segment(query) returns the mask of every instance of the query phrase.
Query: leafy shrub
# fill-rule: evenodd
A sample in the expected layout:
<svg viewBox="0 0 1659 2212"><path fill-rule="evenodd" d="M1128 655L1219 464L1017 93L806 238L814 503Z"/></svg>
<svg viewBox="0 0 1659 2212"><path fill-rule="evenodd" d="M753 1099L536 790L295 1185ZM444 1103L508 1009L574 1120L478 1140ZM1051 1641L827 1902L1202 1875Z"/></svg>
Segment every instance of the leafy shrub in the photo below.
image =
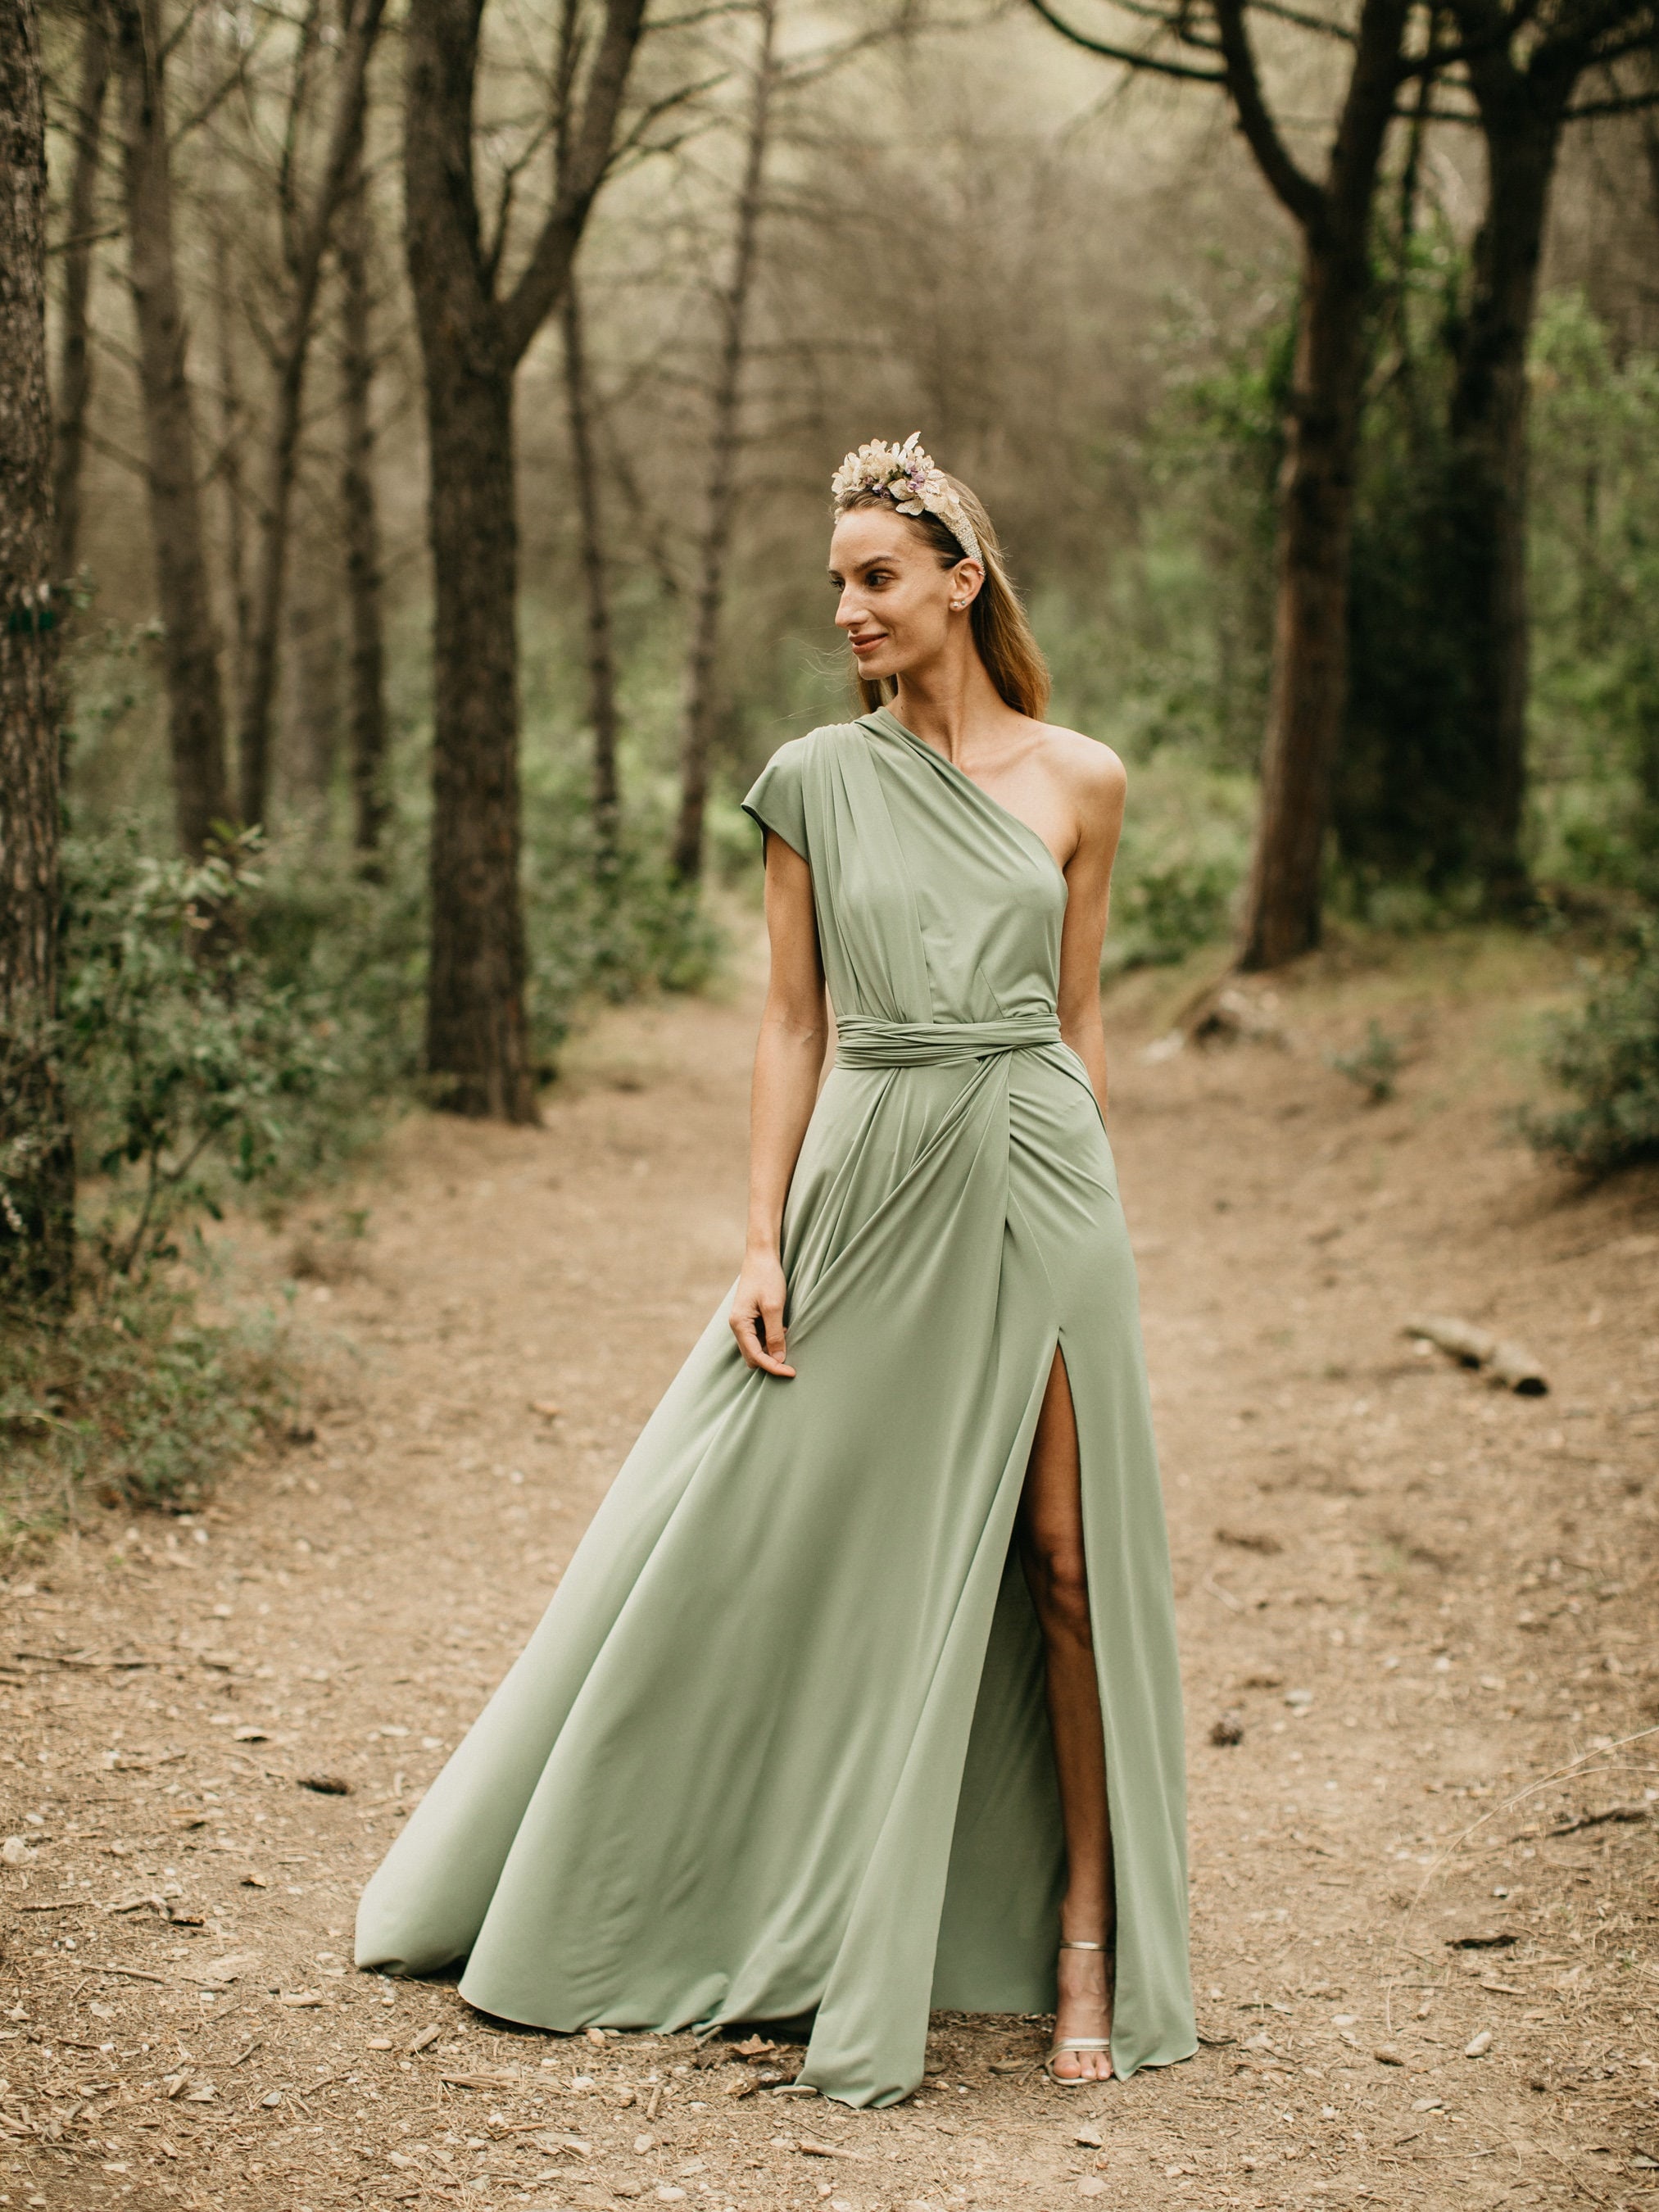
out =
<svg viewBox="0 0 1659 2212"><path fill-rule="evenodd" d="M1176 963L1199 946L1225 935L1232 901L1238 886L1237 871L1218 858L1175 859L1164 866L1134 870L1115 896L1115 964L1120 968Z"/></svg>
<svg viewBox="0 0 1659 2212"><path fill-rule="evenodd" d="M63 1002L64 1064L82 1164L107 1177L106 1205L91 1233L110 1272L135 1279L174 1252L174 1224L194 1211L218 1217L228 1184L254 1185L283 1168L296 1122L336 1075L324 1010L295 985L273 982L246 941L246 903L257 887L252 838L199 864L148 857L132 833L70 845L64 862L67 893Z"/></svg>
<svg viewBox="0 0 1659 2212"><path fill-rule="evenodd" d="M1249 863L1255 793L1253 779L1243 774L1207 769L1188 750L1170 748L1146 762L1131 764L1129 806L1114 874L1109 927L1102 963L1105 974L1179 963L1199 947L1226 939L1232 925L1233 910Z"/></svg>
<svg viewBox="0 0 1659 2212"><path fill-rule="evenodd" d="M1632 890L1651 902L1659 898L1659 655L1651 611L1659 585L1659 535L1653 520L1659 495L1659 352L1629 342L1577 291L1563 290L1541 300L1531 358L1534 413L1531 449L1529 558L1535 672L1533 699L1534 802L1540 815L1542 869L1581 884Z"/></svg>
<svg viewBox="0 0 1659 2212"><path fill-rule="evenodd" d="M1647 918L1637 926L1629 966L1596 983L1579 1014L1555 1021L1543 1061L1549 1073L1577 1103L1552 1113L1527 1110L1520 1116L1522 1129L1535 1149L1588 1176L1603 1176L1643 1161L1659 1158L1659 918Z"/></svg>
<svg viewBox="0 0 1659 2212"><path fill-rule="evenodd" d="M160 1284L113 1278L60 1326L14 1327L0 1334L1 1542L15 1541L50 1520L73 1516L76 1492L83 1487L105 1503L186 1509L205 1498L223 1471L290 1408L292 1395L280 1329L266 1317L237 1327L208 1325L196 1316L190 1295Z"/></svg>
<svg viewBox="0 0 1659 2212"><path fill-rule="evenodd" d="M619 1004L649 990L692 991L705 984L720 962L722 938L695 890L673 883L664 863L667 826L636 799L626 817L618 848L608 870L598 866L585 781L568 773L529 795L525 852L526 918L532 977L531 1004L534 1047L544 1080L556 1073L558 1050L580 1017L585 1001Z"/></svg>

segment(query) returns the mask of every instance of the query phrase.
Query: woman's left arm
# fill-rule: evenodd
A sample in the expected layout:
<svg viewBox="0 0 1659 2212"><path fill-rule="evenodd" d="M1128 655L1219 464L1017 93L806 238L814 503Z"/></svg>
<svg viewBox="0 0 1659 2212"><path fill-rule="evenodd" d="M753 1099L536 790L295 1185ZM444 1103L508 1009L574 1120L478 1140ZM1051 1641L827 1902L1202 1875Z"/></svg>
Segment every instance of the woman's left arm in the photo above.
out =
<svg viewBox="0 0 1659 2212"><path fill-rule="evenodd" d="M1062 768L1079 829L1078 842L1065 871L1069 896L1061 941L1058 1012L1062 1038L1082 1059L1104 1123L1108 1108L1108 1075L1100 998L1099 970L1109 909L1110 881L1123 821L1127 779L1121 761L1109 748L1087 739L1074 739L1066 748Z"/></svg>

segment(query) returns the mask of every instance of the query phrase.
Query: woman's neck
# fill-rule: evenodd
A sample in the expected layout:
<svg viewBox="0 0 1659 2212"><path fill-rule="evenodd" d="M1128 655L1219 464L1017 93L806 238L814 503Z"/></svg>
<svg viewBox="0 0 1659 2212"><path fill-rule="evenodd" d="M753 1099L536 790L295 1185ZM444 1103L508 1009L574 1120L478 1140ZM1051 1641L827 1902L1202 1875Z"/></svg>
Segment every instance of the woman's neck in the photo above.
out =
<svg viewBox="0 0 1659 2212"><path fill-rule="evenodd" d="M963 753L994 732L998 725L1016 718L996 690L969 635L965 633L929 665L901 674L890 710L907 729L960 766Z"/></svg>

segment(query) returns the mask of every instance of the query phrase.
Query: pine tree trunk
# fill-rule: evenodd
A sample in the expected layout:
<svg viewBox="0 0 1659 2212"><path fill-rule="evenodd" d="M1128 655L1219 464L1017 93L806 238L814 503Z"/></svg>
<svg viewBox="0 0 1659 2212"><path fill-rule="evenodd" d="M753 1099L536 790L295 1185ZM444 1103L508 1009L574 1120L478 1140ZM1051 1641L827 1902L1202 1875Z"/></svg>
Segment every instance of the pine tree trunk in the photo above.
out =
<svg viewBox="0 0 1659 2212"><path fill-rule="evenodd" d="M138 335L138 372L145 429L149 515L164 637L163 654L178 831L185 851L200 854L215 823L228 815L224 711L205 553L187 358L187 337L175 267L162 33L158 0L115 0L115 64L122 95L125 191L130 280Z"/></svg>
<svg viewBox="0 0 1659 2212"><path fill-rule="evenodd" d="M247 583L246 493L242 467L245 432L245 412L236 345L234 290L231 276L229 243L223 228L216 222L214 239L215 302L218 390L219 477L223 510L224 594L229 602L231 696L238 703L246 696L252 629L252 604Z"/></svg>
<svg viewBox="0 0 1659 2212"><path fill-rule="evenodd" d="M246 684L240 703L237 737L238 810L244 823L264 823L269 811L271 732L275 714L293 495L296 471L309 331L300 343L284 342L279 353L267 453L264 459L262 507L258 510Z"/></svg>
<svg viewBox="0 0 1659 2212"><path fill-rule="evenodd" d="M340 338L344 449L341 489L344 527L349 633L348 716L354 848L368 865L380 850L387 818L384 623L372 407L374 375L370 280L374 249L373 220L359 144L340 212L336 253L341 284Z"/></svg>
<svg viewBox="0 0 1659 2212"><path fill-rule="evenodd" d="M617 868L620 811L617 757L618 720L609 580L599 472L592 435L591 400L580 291L573 276L562 310L566 375L567 415L577 495L580 531L579 555L586 614L586 655L592 732L595 862L601 883L610 882Z"/></svg>
<svg viewBox="0 0 1659 2212"><path fill-rule="evenodd" d="M1488 904L1499 910L1524 908L1531 894L1522 848L1529 669L1529 622L1527 579L1528 359L1544 230L1568 84L1537 87L1497 54L1470 69L1484 129L1487 165L1487 208L1474 246L1472 294L1456 347L1455 380L1449 415L1451 509L1462 590L1452 634L1463 655L1469 742L1478 758L1479 811L1471 842Z"/></svg>
<svg viewBox="0 0 1659 2212"><path fill-rule="evenodd" d="M674 874L683 882L696 882L702 872L704 822L711 758L718 717L719 652L736 495L741 404L749 319L757 267L764 179L776 70L777 0L759 0L761 37L752 81L744 172L738 200L731 274L720 301L723 331L714 394L704 526L696 556L696 583L680 733L680 804L672 855Z"/></svg>
<svg viewBox="0 0 1659 2212"><path fill-rule="evenodd" d="M588 50L581 101L574 96L578 53L574 4L566 9L561 45L571 64L556 71L553 138L559 152L552 202L511 290L500 299L474 185L473 104L483 0L410 0L405 19L404 200L407 258L422 356L429 455L428 536L434 566L434 750L427 1060L441 1102L455 1111L526 1122L537 1119L526 1006L526 959L520 894L515 603L517 553L512 405L514 374L534 336L561 304L587 216L612 158L622 105L643 17L643 0L604 0L603 21Z"/></svg>
<svg viewBox="0 0 1659 2212"><path fill-rule="evenodd" d="M63 309L58 361L56 444L53 465L54 570L60 581L74 574L78 554L81 482L86 419L92 385L88 316L105 101L110 64L108 27L102 0L88 0L82 33L75 144L65 217Z"/></svg>
<svg viewBox="0 0 1659 2212"><path fill-rule="evenodd" d="M1280 483L1272 685L1257 836L1241 962L1245 969L1275 967L1317 945L1321 933L1324 848L1330 817L1332 781L1346 699L1348 576L1369 275L1364 240L1347 240L1344 251L1310 234L1305 248L1286 454Z"/></svg>
<svg viewBox="0 0 1659 2212"><path fill-rule="evenodd" d="M512 405L514 367L471 228L451 195L455 160L471 148L471 72L455 67L455 41L468 36L454 0L422 0L410 12L404 158L409 268L422 353L429 458L428 526L434 586L434 765L429 870L432 911L426 1032L427 1061L443 1106L463 1114L528 1123L537 1119L526 1008L526 959L520 887L520 842L515 623L517 545Z"/></svg>
<svg viewBox="0 0 1659 2212"><path fill-rule="evenodd" d="M59 744L55 682L56 641L49 585L54 555L52 517L52 412L47 378L45 318L46 149L37 0L9 0L0 10L0 418L7 430L0 465L0 1297L64 1308L73 1293L75 1168L73 1142L53 1053L58 993Z"/></svg>
<svg viewBox="0 0 1659 2212"><path fill-rule="evenodd" d="M1256 842L1243 920L1240 965L1247 969L1276 967L1318 945L1322 931L1323 857L1331 815L1334 774L1346 706L1349 574L1364 362L1364 324L1372 294L1371 219L1380 163L1397 96L1407 0L1363 0L1355 40L1354 63L1322 185L1316 187L1293 167L1265 112L1237 0L1218 12L1237 112L1266 174L1303 228L1302 293L1279 496L1273 672Z"/></svg>
<svg viewBox="0 0 1659 2212"><path fill-rule="evenodd" d="M296 576L285 604L284 680L283 689L283 757L279 779L279 796L299 799L319 842L326 838L330 800L339 757L342 721L343 647L336 576L331 556L335 534L324 519L321 526L295 533Z"/></svg>
<svg viewBox="0 0 1659 2212"><path fill-rule="evenodd" d="M429 529L434 569L434 801L429 862L432 907L427 1038L428 1066L441 1083L440 1102L455 1112L526 1123L537 1120L526 1012L526 958L519 883L520 850L515 633L516 545L511 375L488 359L475 363L465 343L428 348L426 390L431 458Z"/></svg>

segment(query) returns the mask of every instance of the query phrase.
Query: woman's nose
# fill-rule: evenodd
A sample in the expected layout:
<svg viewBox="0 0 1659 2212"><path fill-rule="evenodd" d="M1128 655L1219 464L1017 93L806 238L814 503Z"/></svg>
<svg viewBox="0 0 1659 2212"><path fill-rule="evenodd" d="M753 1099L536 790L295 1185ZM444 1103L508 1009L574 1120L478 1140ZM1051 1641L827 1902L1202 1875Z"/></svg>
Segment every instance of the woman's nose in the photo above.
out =
<svg viewBox="0 0 1659 2212"><path fill-rule="evenodd" d="M855 625L860 617L862 611L854 596L851 586L843 588L839 599L835 620L836 626L849 629Z"/></svg>

